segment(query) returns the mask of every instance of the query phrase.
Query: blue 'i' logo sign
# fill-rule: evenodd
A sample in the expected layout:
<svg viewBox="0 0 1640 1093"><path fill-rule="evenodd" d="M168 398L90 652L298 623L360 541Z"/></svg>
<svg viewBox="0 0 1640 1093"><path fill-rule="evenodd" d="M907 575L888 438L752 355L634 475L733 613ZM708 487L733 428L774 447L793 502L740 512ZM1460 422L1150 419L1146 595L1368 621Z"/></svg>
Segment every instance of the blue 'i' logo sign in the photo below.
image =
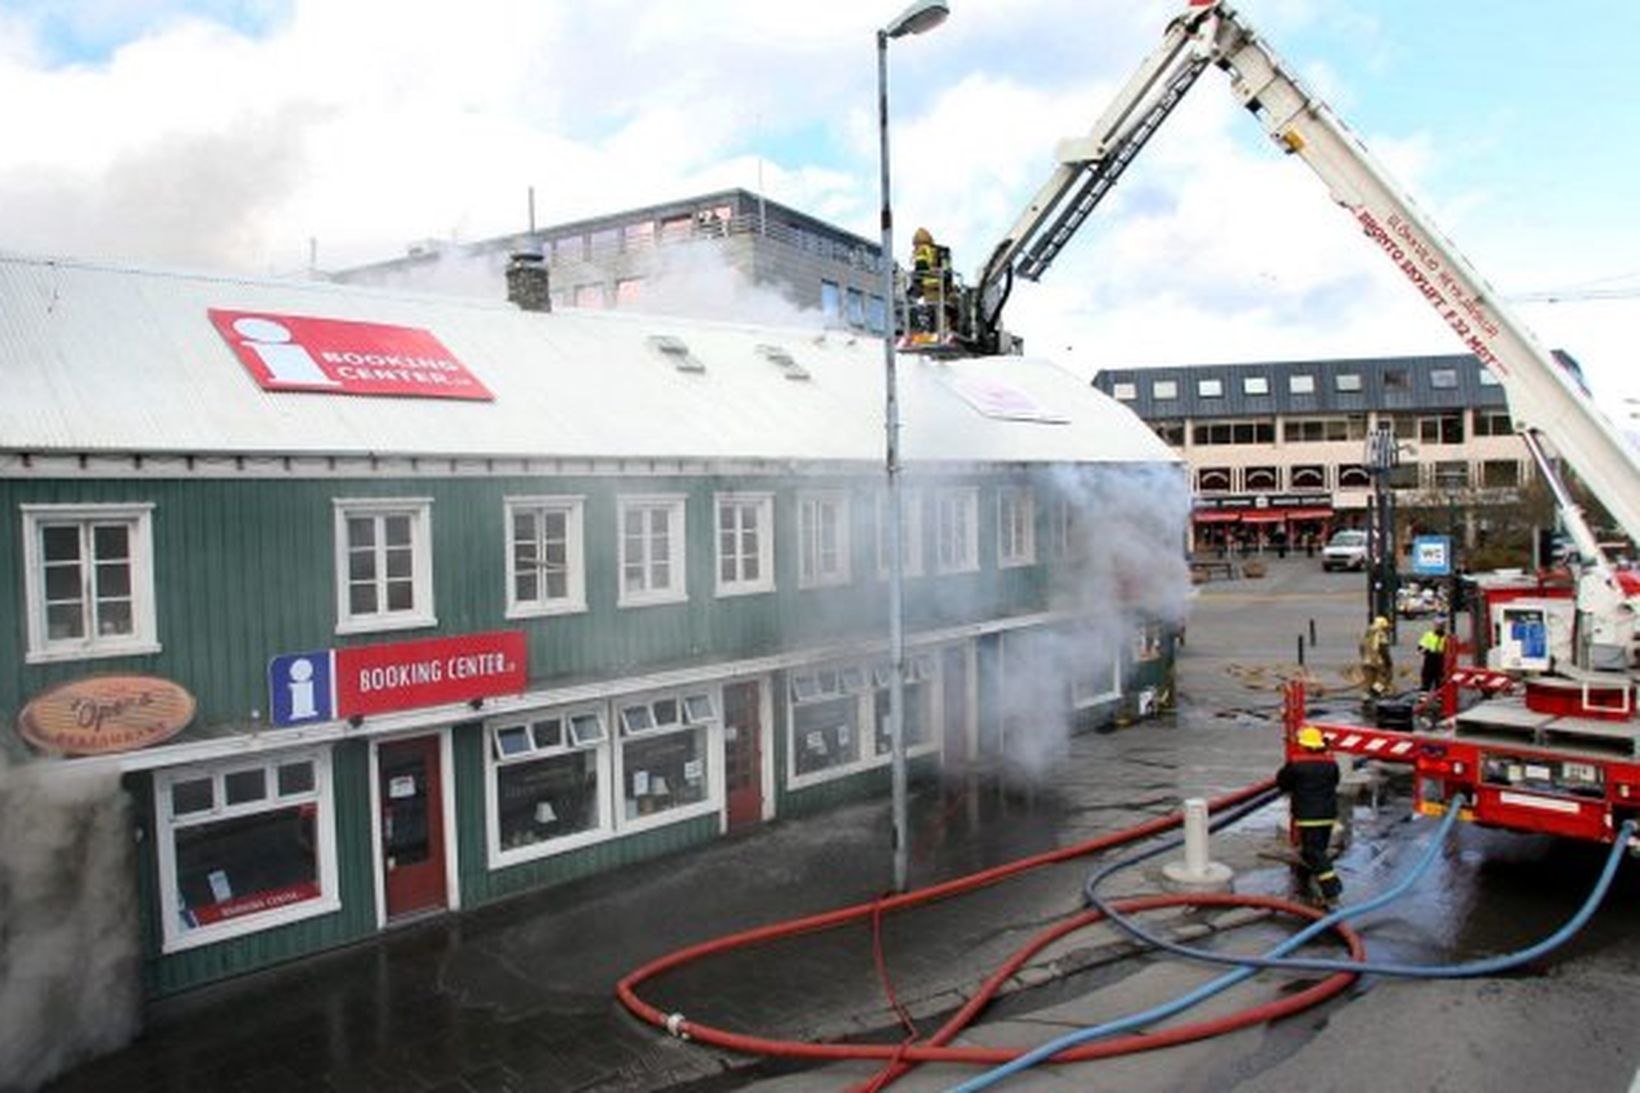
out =
<svg viewBox="0 0 1640 1093"><path fill-rule="evenodd" d="M270 660L268 671L270 720L274 726L287 726L329 720L334 716L333 673L333 654L329 649L309 652L283 655Z"/></svg>

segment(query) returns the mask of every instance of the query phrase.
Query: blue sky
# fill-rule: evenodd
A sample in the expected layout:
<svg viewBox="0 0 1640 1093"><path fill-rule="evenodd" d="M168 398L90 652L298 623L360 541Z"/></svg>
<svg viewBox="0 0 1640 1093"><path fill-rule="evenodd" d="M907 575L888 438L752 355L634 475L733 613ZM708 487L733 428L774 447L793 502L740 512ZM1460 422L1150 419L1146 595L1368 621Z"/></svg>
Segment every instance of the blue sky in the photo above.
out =
<svg viewBox="0 0 1640 1093"><path fill-rule="evenodd" d="M353 0L0 0L0 248L263 273L299 273L316 245L321 268L388 258L416 239L477 239L522 227L526 188L535 187L538 219L550 223L731 185L752 187L874 238L877 198L873 31L899 4L845 0L803 11L751 0L477 0L459 5ZM1521 305L1528 324L1584 361L1609 407L1640 394L1631 348L1640 332L1640 231L1634 211L1640 71L1629 58L1628 6L1600 0L1431 5L1404 0L1244 0L1239 7L1505 294L1586 286L1637 292L1623 299ZM1453 339L1357 236L1304 167L1277 154L1211 71L1044 282L1017 292L1009 319L1031 347L1088 374L1101 366L1456 350ZM951 244L959 268L973 270L1051 167L1055 141L1083 132L1179 9L1166 0L953 0L953 17L933 34L895 42L891 54L895 199L901 242L922 222Z"/></svg>

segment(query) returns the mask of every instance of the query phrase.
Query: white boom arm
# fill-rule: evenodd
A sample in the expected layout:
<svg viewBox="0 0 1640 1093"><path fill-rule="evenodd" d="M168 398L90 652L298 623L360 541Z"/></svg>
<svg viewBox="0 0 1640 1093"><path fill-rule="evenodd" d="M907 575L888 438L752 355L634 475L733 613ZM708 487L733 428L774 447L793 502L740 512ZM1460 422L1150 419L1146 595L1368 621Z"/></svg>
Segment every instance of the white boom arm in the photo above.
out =
<svg viewBox="0 0 1640 1093"><path fill-rule="evenodd" d="M1537 443L1546 437L1633 540L1640 541L1640 466L1632 449L1590 401L1566 369L1560 366L1512 314L1498 295L1375 162L1364 146L1322 102L1306 92L1272 51L1233 10L1213 0L1197 1L1191 12L1211 12L1214 17L1198 23L1200 46L1231 75L1233 90L1281 147L1303 159L1326 183L1334 200L1350 212L1370 241L1392 261L1504 388L1515 427L1525 435L1560 502L1564 522L1583 562L1578 605L1590 622L1590 642L1627 652L1633 633L1633 612L1587 524Z"/></svg>
<svg viewBox="0 0 1640 1093"><path fill-rule="evenodd" d="M1054 171L999 243L975 283L974 330L977 345L997 345L998 319L1014 275L1037 280L1210 63L1228 71L1235 94L1283 149L1305 161L1356 221L1370 242L1387 256L1502 385L1515 424L1555 495L1580 559L1578 606L1586 621L1585 642L1609 660L1626 659L1635 629L1635 611L1541 442L1546 439L1602 502L1632 540L1640 543L1640 465L1633 451L1573 380L1509 311L1503 301L1382 169L1362 144L1323 102L1309 94L1270 48L1232 8L1218 0L1194 0L1170 23L1161 45L1147 57L1085 137L1061 142Z"/></svg>

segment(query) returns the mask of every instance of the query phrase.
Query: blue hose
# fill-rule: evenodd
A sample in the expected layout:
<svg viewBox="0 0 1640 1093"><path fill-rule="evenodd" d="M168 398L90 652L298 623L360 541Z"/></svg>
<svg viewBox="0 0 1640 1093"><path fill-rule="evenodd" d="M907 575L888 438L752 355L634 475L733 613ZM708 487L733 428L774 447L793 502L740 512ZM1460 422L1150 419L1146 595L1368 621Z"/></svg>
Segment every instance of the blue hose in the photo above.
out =
<svg viewBox="0 0 1640 1093"><path fill-rule="evenodd" d="M989 1088L1004 1078L1020 1072L1071 1047L1156 1022L1183 1011L1253 976L1260 969L1243 965L1171 1001L1119 1019L1068 1033L953 1088L953 1093L966 1093ZM1275 946L1268 955L1278 957L1296 948L1336 924L1369 912L1399 897L1432 864L1445 837L1457 819L1459 809L1455 803L1448 808L1440 828L1407 875L1389 889L1365 902L1332 912ZM1161 851L1153 850L1127 860L1128 865Z"/></svg>
<svg viewBox="0 0 1640 1093"><path fill-rule="evenodd" d="M1626 845L1637 824L1632 818L1623 823L1594 888L1579 909L1556 932L1527 948L1474 961L1450 965L1427 965L1312 958L1267 958L1218 953L1186 946L1149 932L1095 893L1096 886L1115 870L1104 870L1089 879L1085 887L1086 900L1113 924L1145 944L1184 957L1206 962L1260 968L1334 972L1347 971L1412 978L1449 979L1491 975L1523 965L1561 946L1585 926L1609 891Z"/></svg>
<svg viewBox="0 0 1640 1093"><path fill-rule="evenodd" d="M1097 897L1096 888L1108 875L1172 848L1182 840L1176 839L1108 866L1089 879L1085 890L1090 903L1117 925L1145 943L1192 958L1235 965L1236 969L1170 1002L1121 1019L1070 1033L956 1087L957 1092L985 1089L1068 1048L1172 1016L1248 978L1263 968L1346 971L1428 978L1451 978L1492 974L1527 963L1565 943L1585 925L1609 890L1624 848L1635 829L1635 821L1625 821L1593 891L1576 914L1551 936L1524 950L1458 965L1430 966L1313 959L1280 959L1285 954L1337 923L1364 915L1398 898L1429 868L1459 814L1461 801L1450 803L1440 828L1406 877L1378 896L1327 915L1271 949L1265 957L1240 957L1197 950L1151 935ZM1214 821L1216 827L1232 822L1266 801L1268 797L1249 802Z"/></svg>

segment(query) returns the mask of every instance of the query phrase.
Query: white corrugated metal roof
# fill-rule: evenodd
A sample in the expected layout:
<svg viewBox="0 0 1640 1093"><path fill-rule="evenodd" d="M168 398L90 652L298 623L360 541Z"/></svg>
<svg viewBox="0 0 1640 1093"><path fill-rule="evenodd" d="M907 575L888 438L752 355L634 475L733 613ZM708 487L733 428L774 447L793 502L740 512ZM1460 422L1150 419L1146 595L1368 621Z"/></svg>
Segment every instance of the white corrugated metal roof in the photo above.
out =
<svg viewBox="0 0 1640 1093"><path fill-rule="evenodd" d="M458 456L881 461L884 443L883 351L876 338L603 311L522 312L508 303L437 298L316 282L239 279L0 255L0 449L16 452ZM1176 462L1176 456L1130 410L1047 361L1013 357L939 362L903 355L899 365L903 456L907 461ZM395 325L429 330L494 396L493 402L263 390L207 317L211 308ZM705 368L696 374L676 370L649 342L655 334L679 337ZM980 411L977 392L1059 421L1003 419ZM761 344L783 347L811 378L794 382L757 350Z"/></svg>

